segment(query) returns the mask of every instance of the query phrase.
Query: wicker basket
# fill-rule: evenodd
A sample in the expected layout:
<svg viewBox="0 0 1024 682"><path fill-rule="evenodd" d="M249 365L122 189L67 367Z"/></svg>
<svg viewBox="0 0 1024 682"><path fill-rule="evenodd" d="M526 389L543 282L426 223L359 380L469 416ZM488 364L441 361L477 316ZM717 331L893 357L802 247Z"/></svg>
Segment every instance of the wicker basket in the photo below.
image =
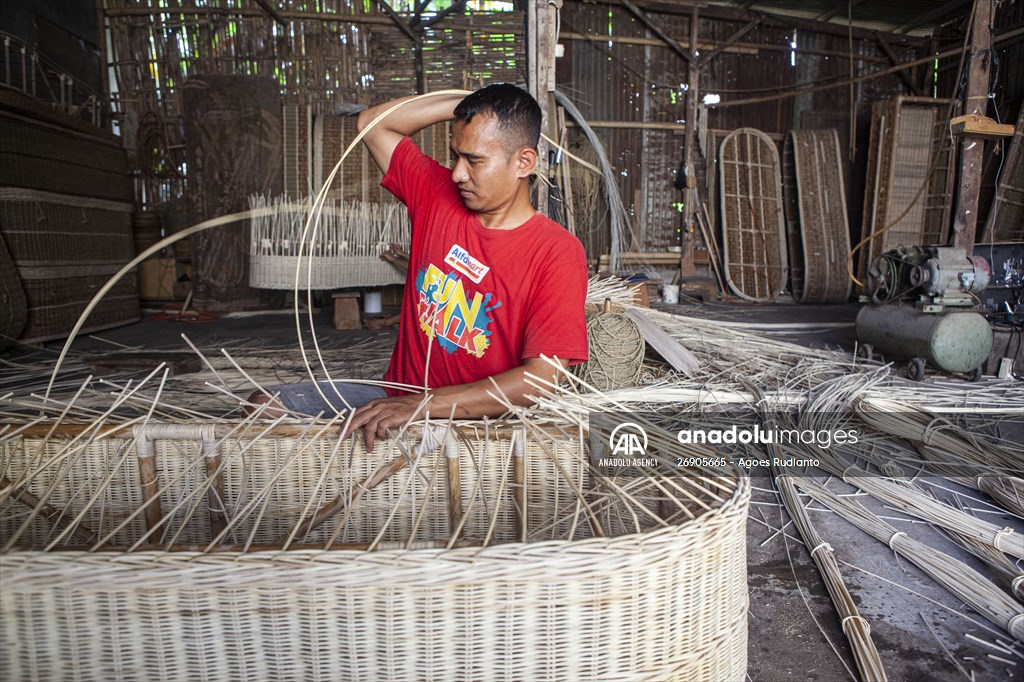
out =
<svg viewBox="0 0 1024 682"><path fill-rule="evenodd" d="M0 442L5 495L0 495L0 541L13 547L0 555L4 594L0 604L0 675L5 679L308 679L425 680L742 679L746 671L746 590L745 524L750 482L733 476L729 495L710 495L692 509L657 516L664 479L619 481L628 494L610 495L608 484L591 476L580 437L472 425L433 438L441 443L431 451L416 433L378 444L375 453L295 426L238 439L226 426L159 425L100 436L87 427L59 427L49 438L42 423ZM291 549L280 549L299 520L354 494L360 481L368 492L314 530L293 535ZM376 487L366 482L384 465L417 454L414 466L399 466ZM93 533L89 551L73 548ZM324 549L331 536L341 549Z"/></svg>

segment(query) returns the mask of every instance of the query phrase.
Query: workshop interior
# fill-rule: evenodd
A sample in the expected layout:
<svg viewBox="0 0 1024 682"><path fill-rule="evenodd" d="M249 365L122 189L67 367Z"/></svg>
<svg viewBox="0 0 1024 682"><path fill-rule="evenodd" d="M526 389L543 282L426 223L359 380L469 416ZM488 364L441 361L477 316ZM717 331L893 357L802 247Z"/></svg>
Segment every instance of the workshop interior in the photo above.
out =
<svg viewBox="0 0 1024 682"><path fill-rule="evenodd" d="M995 681L1024 679L1024 0L0 0L0 678L7 680L748 680ZM586 258L585 361L544 360L519 400L490 376L488 413L440 409L428 369L506 342L490 321L503 304L477 286L513 264L480 261L461 246L430 271L413 247L421 219L388 189L366 135L387 122L386 102L413 111L441 92L470 93L501 82L521 87L541 108L535 168L525 181L531 206L573 237ZM380 432L375 447L350 425L363 407L306 414L252 399L306 381L323 395L343 381L421 397L411 417ZM466 121L435 122L407 136L456 179ZM425 339L427 375L400 386L383 378L406 356L405 333ZM534 272L521 287L539 300L571 297Z"/></svg>

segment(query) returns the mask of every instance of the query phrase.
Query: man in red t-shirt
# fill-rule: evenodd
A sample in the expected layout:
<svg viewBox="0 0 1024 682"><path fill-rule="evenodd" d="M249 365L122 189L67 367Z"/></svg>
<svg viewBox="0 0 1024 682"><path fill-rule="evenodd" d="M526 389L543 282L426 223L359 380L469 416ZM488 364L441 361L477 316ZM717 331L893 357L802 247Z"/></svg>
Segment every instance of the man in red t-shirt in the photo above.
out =
<svg viewBox="0 0 1024 682"><path fill-rule="evenodd" d="M587 267L584 250L578 239L534 209L529 198L529 180L537 165L541 112L534 98L511 84L485 87L464 99L457 95L437 95L391 112L368 131L362 140L385 175L381 184L407 205L412 225L412 240L398 338L385 379L389 384L384 397L354 400L339 386L348 403L358 408L348 428L365 427L366 448L371 451L374 440L417 414L425 389L430 392L429 411L434 416L464 418L500 415L507 408L492 396L500 392L515 405L529 405L528 395L536 390L528 384L528 375L556 383L559 372L540 356L551 357L566 366L587 360L585 313ZM450 171L422 153L408 136L430 125L453 119ZM365 110L358 119L360 131L402 99ZM282 402L288 405L288 396L282 391Z"/></svg>

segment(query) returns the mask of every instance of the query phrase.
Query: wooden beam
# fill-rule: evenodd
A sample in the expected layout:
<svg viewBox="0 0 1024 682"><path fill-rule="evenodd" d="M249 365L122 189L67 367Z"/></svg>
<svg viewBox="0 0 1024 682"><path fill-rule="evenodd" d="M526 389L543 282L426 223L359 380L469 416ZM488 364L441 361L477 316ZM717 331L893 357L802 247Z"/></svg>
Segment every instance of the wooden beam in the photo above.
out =
<svg viewBox="0 0 1024 682"><path fill-rule="evenodd" d="M682 132L686 129L686 125L681 123L659 122L625 121L589 121L588 119L587 124L592 128L638 129L667 130ZM567 121L567 127L576 127L575 123L571 121Z"/></svg>
<svg viewBox="0 0 1024 682"><path fill-rule="evenodd" d="M719 5L701 5L703 15L708 19L722 19L736 21L748 21L756 14L762 16L764 24L791 29L795 28L815 31L825 34L847 37L848 27L843 24L833 23L776 14L759 9L754 11ZM669 15L687 15L692 4L688 3L669 3L652 0L630 0L638 9ZM898 44L918 44L922 38L882 31L892 42ZM873 40L874 30L854 26L852 30L854 38ZM624 7L623 0L589 0L595 4L602 4L617 7Z"/></svg>
<svg viewBox="0 0 1024 682"><path fill-rule="evenodd" d="M685 49L661 30L650 18L629 0L621 0L621 4L631 13L649 30L686 61L689 62L693 59L688 50ZM695 44L696 40L690 43Z"/></svg>
<svg viewBox="0 0 1024 682"><path fill-rule="evenodd" d="M972 0L952 0L932 11L924 14L905 24L897 28L894 32L900 34L904 34L928 23L937 20L961 7Z"/></svg>
<svg viewBox="0 0 1024 682"><path fill-rule="evenodd" d="M415 44L422 44L422 38L417 33L413 31L401 16L384 0L376 0L377 3L384 11L396 26L412 40Z"/></svg>
<svg viewBox="0 0 1024 682"><path fill-rule="evenodd" d="M125 8L106 8L105 13L108 18L129 17L153 17L157 16L186 17L211 16L265 17L265 11L257 8L197 7L171 7L167 8L127 7ZM319 12L287 11L279 11L280 16L285 19L297 21L313 21L343 23L358 23L390 26L393 22L386 17L362 14L343 14Z"/></svg>
<svg viewBox="0 0 1024 682"><path fill-rule="evenodd" d="M901 65L861 75L848 80L811 87L795 88L778 94L735 100L726 100L714 107L720 108L768 102L831 89L848 86L851 82L855 83L895 73L899 70L959 55L962 50L960 46L908 62L901 63ZM1005 44L1015 40L1024 34L1024 27L996 34L994 44Z"/></svg>
<svg viewBox="0 0 1024 682"><path fill-rule="evenodd" d="M542 118L541 130L549 133L550 137L555 137L552 127L554 120L551 102L555 85L555 48L557 41L555 26L557 9L546 0L528 0L527 11L527 82L530 94L535 98L541 108ZM538 144L539 158L536 170L546 179L549 175L549 145L542 137ZM541 182L536 184L536 198L538 210L548 216L548 187L546 183Z"/></svg>
<svg viewBox="0 0 1024 682"><path fill-rule="evenodd" d="M762 23L762 17L756 17L717 46L709 53L698 60L698 68L703 68L716 57L728 48L737 42L744 36L756 27Z"/></svg>
<svg viewBox="0 0 1024 682"><path fill-rule="evenodd" d="M966 249L968 253L973 253L977 223L977 213L985 145L983 140L963 138L961 142L961 156L959 189L953 227L953 245ZM977 114L983 116L987 114L989 99L989 69L991 57L992 35L991 24L994 14L992 10L992 0L976 0L971 32L971 50L967 83L965 114Z"/></svg>
<svg viewBox="0 0 1024 682"><path fill-rule="evenodd" d="M599 121L588 121L587 124L592 128L635 129L669 130L681 135L687 126L683 123L657 122L625 121L613 121L609 120ZM715 129L709 128L708 132L716 137L723 138L733 130ZM769 133L764 133L774 141L782 143L785 139L786 135L782 133ZM580 127L573 121L566 121L566 127Z"/></svg>
<svg viewBox="0 0 1024 682"><path fill-rule="evenodd" d="M104 106L109 112L111 108L111 92L109 80L109 61L107 34L107 25L104 0L96 0L96 6L99 44L98 49L100 61L100 71L102 87L102 95ZM105 130L109 127L109 118L105 121L100 117L97 125ZM6 82L11 83L9 75ZM7 65L8 70L10 66L9 59Z"/></svg>
<svg viewBox="0 0 1024 682"><path fill-rule="evenodd" d="M606 43L641 45L665 48L669 47L663 40L632 36L621 36L561 31L559 35L559 40L571 40L601 43ZM782 46L767 46L748 43L727 46L723 51L728 53L756 55L762 49L790 52L790 48ZM716 50L721 43L704 40L698 42L697 50ZM687 40L671 39L685 49L690 49ZM837 51L836 56L841 56Z"/></svg>
<svg viewBox="0 0 1024 682"><path fill-rule="evenodd" d="M614 43L653 46L663 48L669 47L663 41L649 38L570 32L563 31L559 35L560 40L572 40L603 44ZM723 53L756 55L763 51L782 52L789 53L794 51L789 45L780 45L745 43L741 42L725 48ZM798 55L814 55L846 60L851 59L848 51L810 49L799 47L794 52ZM852 59L863 62L889 62L885 57L855 54ZM697 43L697 50L715 50L720 43L704 40ZM688 41L673 38L680 46L689 49Z"/></svg>
<svg viewBox="0 0 1024 682"><path fill-rule="evenodd" d="M848 9L856 6L862 3L865 0L836 0L836 5L831 9L814 18L816 21L827 22L840 14L848 11Z"/></svg>
<svg viewBox="0 0 1024 682"><path fill-rule="evenodd" d="M288 23L281 15L276 7L272 6L268 0L256 0L257 4L262 8L280 25L287 28Z"/></svg>
<svg viewBox="0 0 1024 682"><path fill-rule="evenodd" d="M901 62L890 45L881 34L876 34L876 39L878 43L891 62L893 66L902 66L903 62ZM924 93L908 72L911 67L899 70L897 74L916 96L923 96Z"/></svg>

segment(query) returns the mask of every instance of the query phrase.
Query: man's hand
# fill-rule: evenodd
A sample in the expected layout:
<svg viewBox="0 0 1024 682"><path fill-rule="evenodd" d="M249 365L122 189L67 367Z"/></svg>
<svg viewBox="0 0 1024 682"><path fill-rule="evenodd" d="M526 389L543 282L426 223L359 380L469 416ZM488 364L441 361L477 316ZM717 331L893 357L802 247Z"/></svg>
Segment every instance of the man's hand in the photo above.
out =
<svg viewBox="0 0 1024 682"><path fill-rule="evenodd" d="M427 410L419 408L424 399L429 399L429 407L432 415L462 419L469 419L487 416L499 416L507 411L507 405L493 396L500 394L513 405L526 406L532 402L527 396L536 392L529 377L537 377L543 383L557 384L559 380L557 365L568 367L568 361L560 360L556 365L540 358L526 358L522 366L497 374L489 379L467 384L432 389L428 398L422 393L373 400L356 411L347 429L343 429L341 437L346 437L360 427L365 427L364 438L367 452L372 452L375 440L387 437L387 429L403 425Z"/></svg>
<svg viewBox="0 0 1024 682"><path fill-rule="evenodd" d="M341 437L343 439L360 427L364 427L364 440L366 452L372 453L376 439L386 438L388 429L401 426L417 416L425 396L420 393L401 396L376 399L357 409L347 428L343 427Z"/></svg>
<svg viewBox="0 0 1024 682"><path fill-rule="evenodd" d="M409 253L402 249L400 245L391 241L389 248L380 254L380 259L391 263L404 272L408 270L409 264Z"/></svg>

